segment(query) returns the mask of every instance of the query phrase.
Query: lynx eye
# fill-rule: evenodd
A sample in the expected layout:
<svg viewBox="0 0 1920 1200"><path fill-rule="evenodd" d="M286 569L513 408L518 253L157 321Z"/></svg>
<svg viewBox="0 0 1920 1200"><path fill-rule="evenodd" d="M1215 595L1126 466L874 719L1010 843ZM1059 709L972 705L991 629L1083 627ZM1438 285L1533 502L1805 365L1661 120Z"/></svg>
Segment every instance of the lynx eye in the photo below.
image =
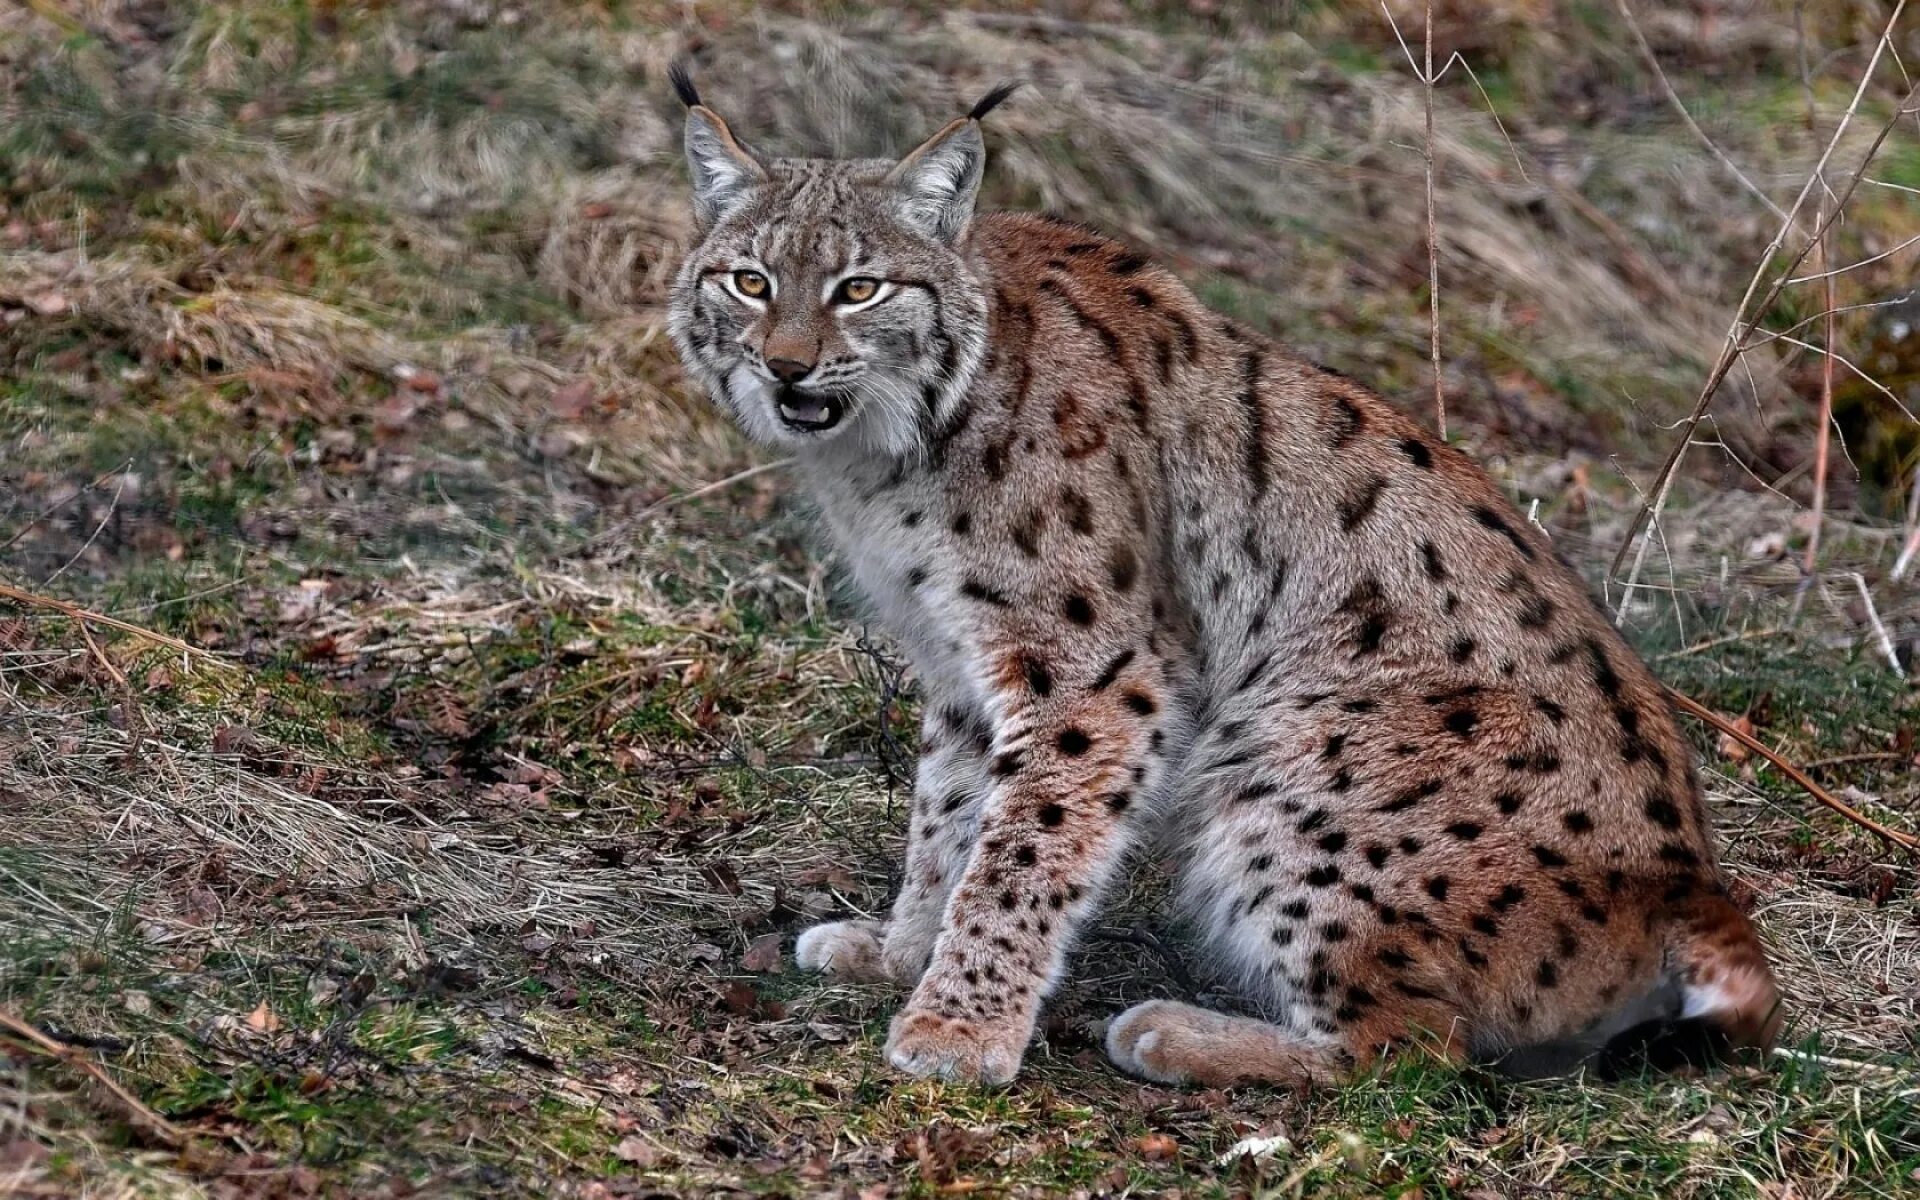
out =
<svg viewBox="0 0 1920 1200"><path fill-rule="evenodd" d="M834 297L835 303L846 304L858 304L866 302L874 298L880 289L880 281L865 277L853 277L843 281L838 285Z"/></svg>
<svg viewBox="0 0 1920 1200"><path fill-rule="evenodd" d="M770 289L769 281L762 273L749 270L738 270L733 273L732 282L736 291L743 296L756 299L765 297Z"/></svg>

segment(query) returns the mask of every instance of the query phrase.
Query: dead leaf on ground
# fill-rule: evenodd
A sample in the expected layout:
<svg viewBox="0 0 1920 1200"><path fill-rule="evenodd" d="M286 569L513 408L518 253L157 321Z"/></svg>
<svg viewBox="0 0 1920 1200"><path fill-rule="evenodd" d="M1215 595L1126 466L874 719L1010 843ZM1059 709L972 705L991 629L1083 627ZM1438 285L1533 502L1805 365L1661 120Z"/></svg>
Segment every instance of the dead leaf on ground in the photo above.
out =
<svg viewBox="0 0 1920 1200"><path fill-rule="evenodd" d="M642 1167L649 1167L655 1165L661 1157L660 1151L649 1141L637 1135L629 1135L616 1144L613 1150L614 1156L622 1161Z"/></svg>
<svg viewBox="0 0 1920 1200"><path fill-rule="evenodd" d="M782 936L777 933L770 933L753 939L740 961L741 969L755 973L778 973L782 970L781 949Z"/></svg>
<svg viewBox="0 0 1920 1200"><path fill-rule="evenodd" d="M1718 751L1723 759L1732 763L1743 763L1751 757L1752 751L1732 734L1724 733L1719 737ZM1750 737L1754 735L1754 724L1750 716L1744 715L1732 722L1733 728Z"/></svg>

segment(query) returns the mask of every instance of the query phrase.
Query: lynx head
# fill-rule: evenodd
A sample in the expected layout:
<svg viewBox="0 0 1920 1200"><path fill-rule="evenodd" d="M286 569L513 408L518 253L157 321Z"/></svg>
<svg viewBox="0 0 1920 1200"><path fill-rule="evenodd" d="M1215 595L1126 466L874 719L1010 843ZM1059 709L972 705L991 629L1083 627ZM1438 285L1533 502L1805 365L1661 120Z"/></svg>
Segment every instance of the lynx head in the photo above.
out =
<svg viewBox="0 0 1920 1200"><path fill-rule="evenodd" d="M684 365L752 438L786 450L834 446L895 456L913 454L950 417L983 352L987 327L987 300L969 256L968 233L985 157L980 120L1014 88L998 88L897 163L880 160L768 159L751 151L701 99L678 67L672 81L688 109L684 143L693 186L698 239L683 262L672 290L668 325Z"/></svg>

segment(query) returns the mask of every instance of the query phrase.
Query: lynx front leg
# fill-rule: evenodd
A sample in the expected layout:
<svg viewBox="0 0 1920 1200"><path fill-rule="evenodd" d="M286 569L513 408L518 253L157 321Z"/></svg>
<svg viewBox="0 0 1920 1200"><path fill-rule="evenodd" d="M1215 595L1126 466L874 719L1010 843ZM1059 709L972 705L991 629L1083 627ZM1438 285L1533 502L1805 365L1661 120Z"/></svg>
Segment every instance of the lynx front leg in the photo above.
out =
<svg viewBox="0 0 1920 1200"><path fill-rule="evenodd" d="M983 718L961 705L931 700L925 710L903 881L888 922L842 921L813 926L802 934L795 952L800 966L860 982L890 980L911 987L922 975L939 931L948 896L965 868L977 832L980 809L989 784L985 759L991 742Z"/></svg>
<svg viewBox="0 0 1920 1200"><path fill-rule="evenodd" d="M885 935L882 960L888 976L906 985L915 984L925 970L937 938L949 896L966 867L977 836L981 810L990 785L986 759L992 742L983 717L959 705L930 704L924 718L905 874Z"/></svg>
<svg viewBox="0 0 1920 1200"><path fill-rule="evenodd" d="M1028 640L1022 650L1006 651L997 705L1005 715L994 744L993 778L970 861L950 898L930 965L905 1009L893 1022L887 1055L895 1066L910 1073L1004 1084L1016 1074L1043 998L1056 985L1075 931L1091 912L1131 839L1130 818L1153 787L1162 741L1167 689L1160 666L1142 646L1108 643L1054 665L1039 665L1039 656L1060 648Z"/></svg>

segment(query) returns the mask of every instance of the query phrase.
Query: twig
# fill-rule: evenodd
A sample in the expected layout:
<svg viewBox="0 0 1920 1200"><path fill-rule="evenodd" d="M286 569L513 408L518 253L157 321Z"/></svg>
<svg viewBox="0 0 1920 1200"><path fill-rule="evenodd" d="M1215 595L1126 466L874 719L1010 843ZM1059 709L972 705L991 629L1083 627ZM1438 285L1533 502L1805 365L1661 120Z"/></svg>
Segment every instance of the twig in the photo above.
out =
<svg viewBox="0 0 1920 1200"><path fill-rule="evenodd" d="M1438 434L1443 440L1448 436L1441 362L1440 303L1438 263L1435 165L1433 30L1432 0L1426 0L1425 11L1423 82L1424 88L1425 141L1424 145L1430 304L1430 353Z"/></svg>
<svg viewBox="0 0 1920 1200"><path fill-rule="evenodd" d="M1692 117L1664 72L1626 1L1616 0L1616 5L1645 63L1658 81L1667 100L1688 128L1737 182L1764 205L1774 216L1784 221L1789 220L1788 215L1757 186L1746 175L1717 145Z"/></svg>
<svg viewBox="0 0 1920 1200"><path fill-rule="evenodd" d="M212 664L238 669L236 665L217 657L209 651L173 637L57 599L0 582L0 598L57 612L77 622L98 624L151 641Z"/></svg>
<svg viewBox="0 0 1920 1200"><path fill-rule="evenodd" d="M795 460L790 457L753 466L685 492L664 497L590 540L583 549L590 551L600 549L610 544L645 519L674 506L703 497L765 473L792 465Z"/></svg>
<svg viewBox="0 0 1920 1200"><path fill-rule="evenodd" d="M1668 687L1668 694L1676 707L1702 721L1759 755L1784 774L1821 804L1870 832L1920 857L1920 838L1891 829L1867 817L1835 797L1802 770L1731 721L1680 692Z"/></svg>
<svg viewBox="0 0 1920 1200"><path fill-rule="evenodd" d="M1810 761L1804 764L1804 769L1810 772L1841 766L1872 762L1893 761L1905 762L1915 756L1911 753L1904 753L1897 751L1879 751L1850 754Z"/></svg>
<svg viewBox="0 0 1920 1200"><path fill-rule="evenodd" d="M1435 162L1434 90L1437 79L1433 66L1433 28L1431 0L1425 4L1424 64L1413 64L1412 55L1385 0L1381 0L1381 8L1395 37L1423 85L1425 133L1423 153L1425 171L1427 243L1429 272L1430 359L1438 433L1444 440L1447 430L1443 380L1441 368ZM1449 60L1448 67L1456 60L1464 62L1457 53Z"/></svg>
<svg viewBox="0 0 1920 1200"><path fill-rule="evenodd" d="M1805 575L1811 579L1816 569L1826 505L1832 416L1835 354L1835 285L1833 275L1827 272L1831 254L1829 239L1823 236L1819 245L1816 263L1824 278L1825 312L1820 403L1818 412L1813 480L1812 520L1804 562Z"/></svg>
<svg viewBox="0 0 1920 1200"><path fill-rule="evenodd" d="M0 1009L0 1025L54 1059L77 1067L92 1077L113 1095L137 1121L171 1146L184 1145L189 1135L149 1107L116 1081L96 1062L78 1050L53 1039L4 1009Z"/></svg>
<svg viewBox="0 0 1920 1200"><path fill-rule="evenodd" d="M1850 576L1858 592L1865 610L1869 625L1876 637L1878 646L1896 675L1904 679L1905 675L1893 643L1873 601L1864 579L1860 572L1851 572Z"/></svg>
<svg viewBox="0 0 1920 1200"><path fill-rule="evenodd" d="M1681 433L1660 469L1659 486L1653 489L1654 498L1640 507L1609 567L1609 575L1616 574L1635 540L1664 502L1670 482L1687 447L1723 381L1741 355L1741 343L1752 333L1818 239L1825 233L1825 225L1815 231L1789 265L1777 277L1756 309L1752 300L1813 187L1825 167L1858 106L1893 25L1903 11L1907 0L1900 0L1844 116L1794 204L1749 281L1719 355L1683 425ZM1827 219L1829 224L1840 215L1881 146L1920 88L1910 89L1872 143ZM1623 602L1623 612L1636 581L1630 578Z"/></svg>

